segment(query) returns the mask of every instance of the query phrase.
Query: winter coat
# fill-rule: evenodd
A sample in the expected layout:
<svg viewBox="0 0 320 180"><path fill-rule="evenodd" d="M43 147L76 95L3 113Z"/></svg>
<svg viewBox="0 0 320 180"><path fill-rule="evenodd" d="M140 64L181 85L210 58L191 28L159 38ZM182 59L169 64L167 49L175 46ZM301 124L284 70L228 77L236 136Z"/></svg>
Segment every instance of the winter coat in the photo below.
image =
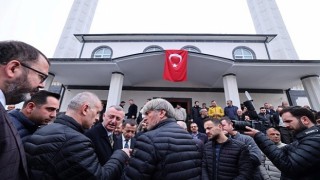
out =
<svg viewBox="0 0 320 180"><path fill-rule="evenodd" d="M175 180L200 179L201 173L201 153L195 142L190 134L179 126L174 119L166 119L157 124L154 128L142 134L137 138L135 146L127 168L123 171L125 171L123 179L150 179L154 180L161 179Z"/></svg>
<svg viewBox="0 0 320 180"><path fill-rule="evenodd" d="M54 123L48 125L41 128L28 138L25 144L25 148L32 179L52 179L56 180L60 179L64 180L77 179L120 179L124 165L128 157L123 151L119 150L115 152L104 166L101 166L95 153L91 140L83 134L84 131L80 125L72 118L66 115L61 115L56 119Z"/></svg>
<svg viewBox="0 0 320 180"><path fill-rule="evenodd" d="M245 144L239 141L230 138L221 145L218 160L216 160L216 153L215 149L217 145L216 142L210 141L206 143L203 156L202 169L202 180L213 180L238 179L247 180L253 178L253 165L250 160L250 156L248 148Z"/></svg>
<svg viewBox="0 0 320 180"><path fill-rule="evenodd" d="M260 132L257 133L254 138L257 144L263 152L271 161L282 173L282 178L301 179L305 180L314 179L319 179L320 177L320 139L320 127L314 126L301 132L296 135L296 141L281 148L279 148L269 139L262 133Z"/></svg>

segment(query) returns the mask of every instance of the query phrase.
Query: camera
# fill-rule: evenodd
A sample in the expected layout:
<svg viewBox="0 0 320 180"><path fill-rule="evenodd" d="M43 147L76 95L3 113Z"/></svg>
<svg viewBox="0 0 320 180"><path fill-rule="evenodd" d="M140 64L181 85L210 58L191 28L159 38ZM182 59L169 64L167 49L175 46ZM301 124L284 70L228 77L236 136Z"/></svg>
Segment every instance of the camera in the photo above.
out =
<svg viewBox="0 0 320 180"><path fill-rule="evenodd" d="M241 131L247 131L246 126L256 129L263 132L266 130L265 125L263 123L256 120L242 121L232 120L234 130Z"/></svg>

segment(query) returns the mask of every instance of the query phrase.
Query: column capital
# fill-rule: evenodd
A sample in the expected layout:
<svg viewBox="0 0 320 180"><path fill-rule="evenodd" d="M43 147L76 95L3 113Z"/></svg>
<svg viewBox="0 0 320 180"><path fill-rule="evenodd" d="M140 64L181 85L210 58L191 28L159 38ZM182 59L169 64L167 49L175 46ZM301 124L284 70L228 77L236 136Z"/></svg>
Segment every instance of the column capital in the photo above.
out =
<svg viewBox="0 0 320 180"><path fill-rule="evenodd" d="M115 71L111 73L114 74L120 74L124 76L124 74L123 73L118 71Z"/></svg>
<svg viewBox="0 0 320 180"><path fill-rule="evenodd" d="M230 76L236 76L236 74L232 73L227 73L229 74L225 74L221 77Z"/></svg>
<svg viewBox="0 0 320 180"><path fill-rule="evenodd" d="M319 77L319 75L306 75L308 76L304 76L299 79L301 80L312 77Z"/></svg>

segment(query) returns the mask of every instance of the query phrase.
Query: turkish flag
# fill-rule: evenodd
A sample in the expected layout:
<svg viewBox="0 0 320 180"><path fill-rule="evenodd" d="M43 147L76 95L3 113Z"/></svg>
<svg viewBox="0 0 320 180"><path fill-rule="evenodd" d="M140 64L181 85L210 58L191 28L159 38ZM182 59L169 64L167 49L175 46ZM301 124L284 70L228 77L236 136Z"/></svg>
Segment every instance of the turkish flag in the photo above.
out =
<svg viewBox="0 0 320 180"><path fill-rule="evenodd" d="M187 79L187 61L188 51L184 50L166 50L165 53L165 61L163 77L166 80L175 82L179 82L186 81Z"/></svg>

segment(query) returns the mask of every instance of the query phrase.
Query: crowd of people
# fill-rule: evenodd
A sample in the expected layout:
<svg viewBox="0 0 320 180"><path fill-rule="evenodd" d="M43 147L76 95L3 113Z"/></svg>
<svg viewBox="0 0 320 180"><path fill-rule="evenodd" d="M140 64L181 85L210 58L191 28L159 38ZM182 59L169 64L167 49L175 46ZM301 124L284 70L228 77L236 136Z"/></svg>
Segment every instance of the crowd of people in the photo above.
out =
<svg viewBox="0 0 320 180"><path fill-rule="evenodd" d="M148 99L144 105L139 111L132 98L129 102L128 112L124 111L125 101L121 101L120 105L113 105L106 108L99 120L103 108L100 99L92 92L82 92L75 95L68 104L66 111L58 115L60 95L45 90L41 90L48 75L50 63L43 53L35 48L25 43L17 41L2 41L0 45L0 169L1 179L135 179L279 179L320 179L320 173L320 141L319 114L308 107L289 106L285 101L275 109L269 103L265 103L257 112L250 101L245 102L244 106L238 107L233 105L232 100L228 100L225 107L218 106L216 101L212 99L210 108L196 100L189 114L179 103L174 108L171 103L162 98ZM24 102L21 109L4 110L7 104L16 104L20 102Z"/></svg>

